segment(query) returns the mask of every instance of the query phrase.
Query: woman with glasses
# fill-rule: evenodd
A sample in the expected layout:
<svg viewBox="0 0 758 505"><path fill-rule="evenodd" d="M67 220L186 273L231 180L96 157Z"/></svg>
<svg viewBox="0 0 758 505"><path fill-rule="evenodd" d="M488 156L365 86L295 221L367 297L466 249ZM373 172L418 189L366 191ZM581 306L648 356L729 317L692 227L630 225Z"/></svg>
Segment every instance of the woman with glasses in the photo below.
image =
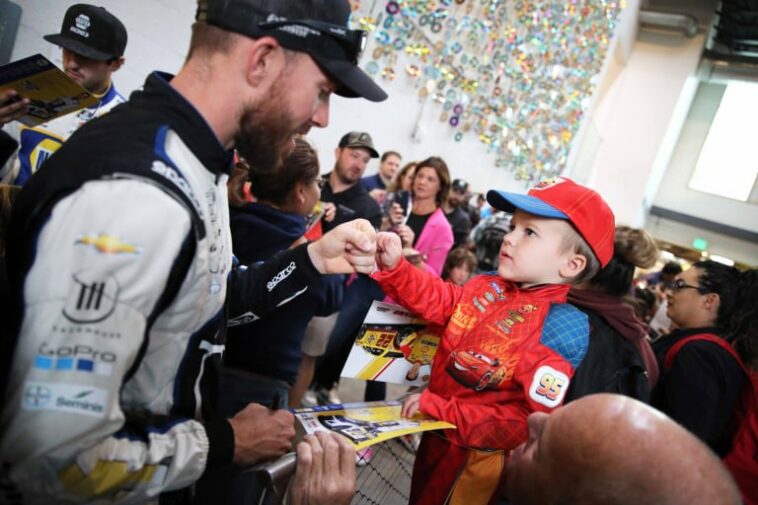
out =
<svg viewBox="0 0 758 505"><path fill-rule="evenodd" d="M342 303L342 275L322 276L320 285L312 286L287 304L259 319L253 315L229 321L227 339L219 388L219 413L230 418L250 403L258 403L271 408L287 408L289 389L296 379L303 356L301 346L306 326L314 315L325 316L335 312ZM298 245L305 240L306 222L320 198L322 181L316 152L309 143L301 139L295 139L295 147L273 174L260 175L253 166L249 174L252 194L257 201L230 208L230 218L233 252L243 266L267 259L279 251ZM245 484L255 480L241 476L232 483L218 481L217 489L231 490L232 497L225 503L258 503L260 488ZM221 481L229 477L218 475Z"/></svg>
<svg viewBox="0 0 758 505"><path fill-rule="evenodd" d="M671 417L701 439L722 457L730 451L734 428L730 425L742 389L748 380L738 360L718 342L725 342L744 349L745 343L755 338L755 328L758 323L755 304L758 297L758 284L755 270L741 272L735 268L709 260L694 263L691 268L678 275L666 293L668 305L667 314L677 328L653 344L661 372L659 381L653 392L651 404ZM714 337L719 340L711 341L703 339ZM694 336L698 338L681 342Z"/></svg>

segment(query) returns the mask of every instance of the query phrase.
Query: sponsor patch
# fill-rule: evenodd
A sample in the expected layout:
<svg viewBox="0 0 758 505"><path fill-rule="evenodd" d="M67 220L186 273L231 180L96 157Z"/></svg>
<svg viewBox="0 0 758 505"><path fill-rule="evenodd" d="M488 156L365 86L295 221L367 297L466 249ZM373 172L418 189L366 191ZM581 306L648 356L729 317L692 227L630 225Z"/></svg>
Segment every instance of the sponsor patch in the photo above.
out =
<svg viewBox="0 0 758 505"><path fill-rule="evenodd" d="M98 235L84 234L74 243L80 245L93 246L99 252L105 254L138 254L142 252L142 248L132 244L123 241L117 236L102 233Z"/></svg>
<svg viewBox="0 0 758 505"><path fill-rule="evenodd" d="M99 375L108 376L112 374L117 357L114 353L99 351L88 345L78 345L54 347L45 342L40 345L33 366L36 370L51 371L62 371L92 373Z"/></svg>
<svg viewBox="0 0 758 505"><path fill-rule="evenodd" d="M531 190L543 190L552 187L565 181L565 179L561 177L555 177L551 178L548 178L541 181L534 186Z"/></svg>
<svg viewBox="0 0 758 505"><path fill-rule="evenodd" d="M251 323L261 318L253 313L249 311L248 312L227 321L227 327L239 326Z"/></svg>
<svg viewBox="0 0 758 505"><path fill-rule="evenodd" d="M49 383L28 381L25 386L22 401L22 408L26 410L57 410L97 417L103 417L106 412L108 396L107 390L89 386L61 383Z"/></svg>
<svg viewBox="0 0 758 505"><path fill-rule="evenodd" d="M287 267L282 270L267 283L266 286L269 292L270 292L281 282L294 272L296 268L295 262L293 260Z"/></svg>
<svg viewBox="0 0 758 505"><path fill-rule="evenodd" d="M153 172L167 179L182 191L183 194L190 200L200 216L203 216L202 208L199 201L194 194L190 185L183 175L173 167L171 167L160 161L157 160L152 163L151 169Z"/></svg>
<svg viewBox="0 0 758 505"><path fill-rule="evenodd" d="M112 275L99 273L92 270L82 270L72 276L73 283L69 291L66 304L63 310L64 317L73 323L86 324L100 322L108 318L113 312L117 302L120 289L116 280Z"/></svg>
<svg viewBox="0 0 758 505"><path fill-rule="evenodd" d="M529 390L529 395L532 400L547 407L552 408L556 407L561 404L569 383L569 378L563 373L549 366L540 366L534 375L532 383Z"/></svg>
<svg viewBox="0 0 758 505"><path fill-rule="evenodd" d="M463 331L466 331L472 328L477 322L477 316L471 311L466 309L462 304L457 304L450 321L451 324Z"/></svg>

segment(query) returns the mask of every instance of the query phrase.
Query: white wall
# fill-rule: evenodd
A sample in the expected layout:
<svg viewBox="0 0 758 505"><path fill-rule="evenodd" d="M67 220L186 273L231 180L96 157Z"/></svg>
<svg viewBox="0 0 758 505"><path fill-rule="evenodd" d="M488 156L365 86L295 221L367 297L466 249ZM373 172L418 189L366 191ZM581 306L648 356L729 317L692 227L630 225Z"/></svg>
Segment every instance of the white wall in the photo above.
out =
<svg viewBox="0 0 758 505"><path fill-rule="evenodd" d="M662 184L654 200L655 205L693 216L758 233L758 206L752 204L694 190L689 188L689 181L694 171L703 145L720 102L725 86L720 84L700 84L681 131ZM729 166L723 166L723 177L729 177ZM673 192L668 188L678 188Z"/></svg>
<svg viewBox="0 0 758 505"><path fill-rule="evenodd" d="M600 99L591 120L597 136L587 148L596 151L590 168L584 168L587 182L605 197L615 212L618 222L642 227L646 215L648 183L655 175L656 160L661 149L665 147L666 133L681 113L680 100L687 87L688 78L695 73L704 39L702 35L691 39L675 34L660 34L640 31L625 63L616 55L615 62L607 76L614 79L607 91Z"/></svg>

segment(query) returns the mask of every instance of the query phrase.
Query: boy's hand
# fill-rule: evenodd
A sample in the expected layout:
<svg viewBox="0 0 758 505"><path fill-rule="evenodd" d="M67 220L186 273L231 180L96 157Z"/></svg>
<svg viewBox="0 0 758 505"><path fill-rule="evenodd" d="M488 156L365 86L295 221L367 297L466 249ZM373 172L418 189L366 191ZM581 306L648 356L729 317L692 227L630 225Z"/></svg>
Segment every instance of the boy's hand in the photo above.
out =
<svg viewBox="0 0 758 505"><path fill-rule="evenodd" d="M411 418L419 411L420 399L421 393L415 393L417 394L412 394L404 399L401 411L401 416L405 418Z"/></svg>
<svg viewBox="0 0 758 505"><path fill-rule="evenodd" d="M377 235L377 249L376 260L381 269L386 270L391 270L395 268L399 262L402 256L402 245L400 237L397 234L388 232L382 232Z"/></svg>

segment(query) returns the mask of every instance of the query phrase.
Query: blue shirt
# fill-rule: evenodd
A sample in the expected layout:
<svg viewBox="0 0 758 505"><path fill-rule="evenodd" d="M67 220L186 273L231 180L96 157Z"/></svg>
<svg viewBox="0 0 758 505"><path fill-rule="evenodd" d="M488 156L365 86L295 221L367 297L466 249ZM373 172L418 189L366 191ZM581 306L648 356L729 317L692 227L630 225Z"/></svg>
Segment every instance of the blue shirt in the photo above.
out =
<svg viewBox="0 0 758 505"><path fill-rule="evenodd" d="M386 186L378 173L374 175L362 178L360 182L363 187L368 191L375 189L386 189Z"/></svg>

